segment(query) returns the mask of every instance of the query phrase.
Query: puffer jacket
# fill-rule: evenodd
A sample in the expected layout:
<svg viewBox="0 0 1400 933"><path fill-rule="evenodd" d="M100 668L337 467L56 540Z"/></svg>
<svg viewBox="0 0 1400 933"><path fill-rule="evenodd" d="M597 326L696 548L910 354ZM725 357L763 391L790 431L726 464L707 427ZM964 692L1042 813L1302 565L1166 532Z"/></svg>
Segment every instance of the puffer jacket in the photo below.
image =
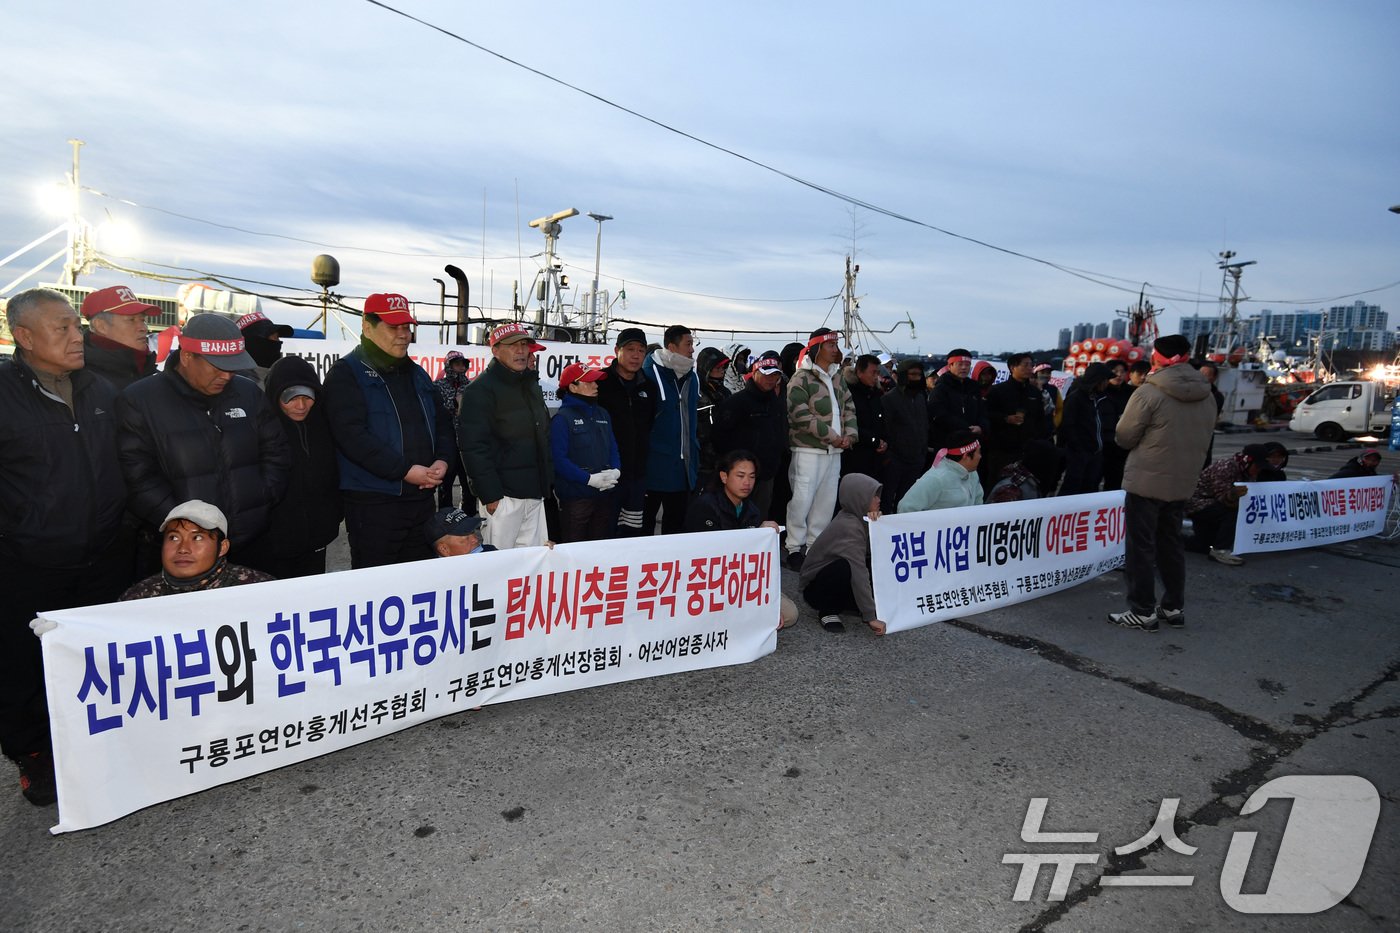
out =
<svg viewBox="0 0 1400 933"><path fill-rule="evenodd" d="M1212 438L1217 414L1208 381L1186 362L1152 372L1130 398L1115 431L1116 444L1129 452L1124 472L1122 488L1135 495L1167 502L1184 501L1191 496Z"/></svg>
<svg viewBox="0 0 1400 933"><path fill-rule="evenodd" d="M607 469L620 469L620 456L608 411L589 399L565 390L559 411L554 415L550 425L550 444L555 480L555 489L560 500L591 499L602 495L599 490L588 485L589 476Z"/></svg>
<svg viewBox="0 0 1400 933"><path fill-rule="evenodd" d="M474 495L483 504L494 503L505 497L524 499L541 499L548 493L553 482L553 469L549 446L549 414L544 402L537 371L515 372L493 359L484 372L467 386L463 393L457 428L459 450Z"/></svg>
<svg viewBox="0 0 1400 933"><path fill-rule="evenodd" d="M84 350L85 370L105 377L119 393L136 380L153 375L157 372L155 353L145 350L136 350L97 334L90 329L84 332Z"/></svg>
<svg viewBox="0 0 1400 933"><path fill-rule="evenodd" d="M921 476L898 503L898 512L903 513L970 506L980 504L984 501L983 492L978 475L969 471L953 459L946 457Z"/></svg>
<svg viewBox="0 0 1400 933"><path fill-rule="evenodd" d="M661 492L693 491L697 483L700 451L697 416L699 400L698 378L693 369L681 378L671 369L663 365L654 353L647 356L642 369L646 377L649 391L655 399L656 413L651 432L647 457L647 490Z"/></svg>
<svg viewBox="0 0 1400 933"><path fill-rule="evenodd" d="M229 521L229 541L237 549L267 529L272 509L287 489L291 460L282 428L261 390L249 379L234 375L217 397L205 396L190 386L177 369L168 368L159 374L133 383L117 398L119 459L129 492L129 508L143 524L155 530L174 506L194 498L218 505Z"/></svg>
<svg viewBox="0 0 1400 933"><path fill-rule="evenodd" d="M929 424L927 442L928 447L936 450L945 446L943 440L955 430L979 427L984 440L988 435L988 425L985 403L977 383L970 378L962 379L946 371L937 381L928 399L928 414Z"/></svg>
<svg viewBox="0 0 1400 933"><path fill-rule="evenodd" d="M83 369L72 372L73 410L39 385L34 374L20 354L0 364L0 492L0 560L56 569L79 567L89 562L118 536L127 493L117 458L117 393L108 381Z"/></svg>
<svg viewBox="0 0 1400 933"><path fill-rule="evenodd" d="M804 589L823 569L838 560L844 560L848 563L853 594L858 608L866 621L878 619L870 568L870 532L865 521L872 499L879 496L882 484L865 474L853 473L841 478L838 490L839 511L811 546L802 565L800 581Z"/></svg>
<svg viewBox="0 0 1400 933"><path fill-rule="evenodd" d="M789 433L789 446L793 449L815 450L831 454L841 452L828 442L836 436L845 436L855 443L859 438L855 408L849 389L837 366L833 366L825 379L810 356L804 356L797 366L787 390ZM839 430L833 428L833 404L839 409L837 422Z"/></svg>
<svg viewBox="0 0 1400 933"><path fill-rule="evenodd" d="M324 548L338 536L343 513L335 445L326 415L324 393L314 366L302 357L288 356L278 360L270 367L265 380L264 392L284 433L292 464L287 492L272 510L268 531L253 542L245 553L244 561L271 568L280 560L299 556ZM307 385L316 391L317 397L305 420L297 423L282 412L278 399L285 388Z"/></svg>

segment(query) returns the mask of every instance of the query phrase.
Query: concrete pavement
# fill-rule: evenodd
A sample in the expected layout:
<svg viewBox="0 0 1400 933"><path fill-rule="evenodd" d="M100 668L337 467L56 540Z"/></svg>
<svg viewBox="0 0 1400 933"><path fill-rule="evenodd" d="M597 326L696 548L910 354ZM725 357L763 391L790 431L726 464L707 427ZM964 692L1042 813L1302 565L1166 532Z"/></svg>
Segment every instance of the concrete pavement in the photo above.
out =
<svg viewBox="0 0 1400 933"><path fill-rule="evenodd" d="M1151 635L1112 628L1103 616L1124 602L1120 573L1023 605L878 639L856 624L844 637L825 634L807 609L773 655L751 664L522 701L448 717L375 742L155 807L94 830L51 838L54 810L33 808L12 792L0 806L2 928L18 930L975 930L1379 930L1400 928L1400 742L1400 651L1395 612L1400 544L1373 539L1358 544L1259 556L1234 569L1189 554L1188 625ZM1241 915L1224 904L1216 880L1234 831L1257 830L1276 847L1283 818L1277 807L1246 818L1238 810L1252 789L1280 774L1360 774L1379 788L1383 806L1366 869L1350 897L1322 915L1290 917ZM1097 864L1076 869L1065 901L1047 902L1048 870L1027 902L1013 901L1018 869L1003 854L1056 851L1098 855ZM1198 851L1188 858L1157 846L1143 855L1110 855L1148 830L1164 797L1180 798L1178 834ZM1028 845L1018 838L1030 798L1049 797L1043 831L1099 833L1090 845ZM1107 864L1116 872L1194 874L1191 888L1107 888L1097 883ZM1325 474L1352 454L1344 450L1295 456L1289 475ZM784 591L797 597L795 574L784 572ZM1237 438L1217 437L1217 456Z"/></svg>

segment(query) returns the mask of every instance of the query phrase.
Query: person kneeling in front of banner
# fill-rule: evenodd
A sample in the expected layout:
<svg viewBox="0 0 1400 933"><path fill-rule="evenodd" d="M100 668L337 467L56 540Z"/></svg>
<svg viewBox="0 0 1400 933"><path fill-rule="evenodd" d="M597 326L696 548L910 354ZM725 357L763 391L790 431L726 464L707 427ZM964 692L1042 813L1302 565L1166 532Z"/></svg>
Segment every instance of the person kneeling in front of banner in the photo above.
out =
<svg viewBox="0 0 1400 933"><path fill-rule="evenodd" d="M899 502L898 511L903 513L968 506L980 504L985 500L977 471L982 458L980 441L970 430L960 429L950 433L946 439L947 447L938 451L932 467L916 482Z"/></svg>
<svg viewBox="0 0 1400 933"><path fill-rule="evenodd" d="M719 459L713 484L691 503L687 512L684 528L685 533L758 528L771 528L776 534L780 529L774 521L764 521L758 508L749 500L757 482L757 461L755 455L746 450L736 448ZM786 628L795 622L798 614L796 604L785 596L780 598L780 614L779 629Z"/></svg>
<svg viewBox="0 0 1400 933"><path fill-rule="evenodd" d="M1262 471L1269 468L1265 445L1248 445L1239 452L1214 462L1201 473L1194 492L1185 508L1185 513L1192 523L1192 536L1185 541L1186 548L1197 553L1206 553L1213 560L1229 566L1239 566L1245 561L1233 553L1239 503L1247 492L1246 483L1260 481Z"/></svg>
<svg viewBox="0 0 1400 933"><path fill-rule="evenodd" d="M1360 454L1348 460L1345 464L1329 477L1330 479L1371 477L1376 476L1382 459L1381 453L1375 449L1366 449Z"/></svg>
<svg viewBox="0 0 1400 933"><path fill-rule="evenodd" d="M854 473L841 478L838 491L839 512L811 545L802 566L800 580L804 600L815 609L825 630L834 634L846 631L839 614L845 610L858 610L876 635L884 635L886 626L877 616L870 565L869 533L865 520L879 520L881 484L870 476Z"/></svg>
<svg viewBox="0 0 1400 933"><path fill-rule="evenodd" d="M496 547L483 543L482 530L483 521L479 517L469 514L457 507L448 507L439 510L424 526L425 536L438 557L449 557L495 551Z"/></svg>
<svg viewBox="0 0 1400 933"><path fill-rule="evenodd" d="M189 500L172 509L161 525L161 555L162 571L130 587L121 597L122 601L235 586L274 580L271 575L227 562L229 547L227 518L218 507L200 500Z"/></svg>

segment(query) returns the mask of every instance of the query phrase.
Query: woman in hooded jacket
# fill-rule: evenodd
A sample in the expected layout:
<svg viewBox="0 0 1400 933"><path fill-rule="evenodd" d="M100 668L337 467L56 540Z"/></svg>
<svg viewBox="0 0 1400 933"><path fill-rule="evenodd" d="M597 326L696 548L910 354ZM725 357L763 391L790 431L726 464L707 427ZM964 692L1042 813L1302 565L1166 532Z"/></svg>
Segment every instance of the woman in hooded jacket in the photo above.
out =
<svg viewBox="0 0 1400 933"><path fill-rule="evenodd" d="M268 530L248 545L240 559L245 564L281 579L325 573L327 546L338 536L343 515L335 448L322 400L322 385L314 367L302 357L286 356L274 362L267 373L264 389L284 431L294 463L286 494L273 508Z"/></svg>

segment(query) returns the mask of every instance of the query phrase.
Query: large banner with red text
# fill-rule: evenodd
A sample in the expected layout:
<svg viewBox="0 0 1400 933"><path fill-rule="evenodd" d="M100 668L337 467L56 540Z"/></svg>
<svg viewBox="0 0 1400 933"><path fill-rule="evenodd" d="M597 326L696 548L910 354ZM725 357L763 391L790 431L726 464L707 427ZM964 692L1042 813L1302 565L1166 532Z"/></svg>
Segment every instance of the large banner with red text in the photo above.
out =
<svg viewBox="0 0 1400 933"><path fill-rule="evenodd" d="M1239 503L1233 552L1240 554L1321 546L1377 535L1383 531L1395 480L1388 475L1302 482L1247 483L1247 491Z"/></svg>
<svg viewBox="0 0 1400 933"><path fill-rule="evenodd" d="M491 704L683 671L749 662L774 651L780 611L780 568L776 533L763 529L668 536L662 549L651 539L633 539L483 553L48 613L40 621L58 783L60 832L98 826L144 807L382 737L431 719Z"/></svg>

